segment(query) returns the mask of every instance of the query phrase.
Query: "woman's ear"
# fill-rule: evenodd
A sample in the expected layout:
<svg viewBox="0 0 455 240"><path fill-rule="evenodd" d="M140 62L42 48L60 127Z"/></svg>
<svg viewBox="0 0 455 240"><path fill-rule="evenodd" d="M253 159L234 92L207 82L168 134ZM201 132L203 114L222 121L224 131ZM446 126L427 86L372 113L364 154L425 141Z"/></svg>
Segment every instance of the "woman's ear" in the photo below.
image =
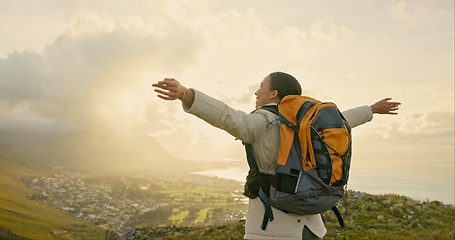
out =
<svg viewBox="0 0 455 240"><path fill-rule="evenodd" d="M272 90L271 95L272 100L274 98L278 98L278 91L276 90Z"/></svg>

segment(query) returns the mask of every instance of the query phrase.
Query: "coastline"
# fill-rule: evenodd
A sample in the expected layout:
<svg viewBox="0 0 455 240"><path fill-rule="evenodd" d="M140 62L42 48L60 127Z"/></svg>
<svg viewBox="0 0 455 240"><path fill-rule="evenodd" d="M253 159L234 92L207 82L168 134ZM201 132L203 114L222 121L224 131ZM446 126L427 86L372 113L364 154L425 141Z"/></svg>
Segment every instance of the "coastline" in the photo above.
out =
<svg viewBox="0 0 455 240"><path fill-rule="evenodd" d="M352 172L348 183L348 189L377 195L386 194L396 194L413 198L413 199L421 201L439 201L445 204L449 204L454 205L455 200L453 183L453 180L445 182L440 180L441 176L428 176L425 178L412 179L403 175L401 176L391 171L387 172L383 171L380 172L368 169L355 169L357 170ZM230 179L235 180L243 184L245 180L248 170L248 166L237 166L235 167L231 167L195 172L192 173L195 174Z"/></svg>

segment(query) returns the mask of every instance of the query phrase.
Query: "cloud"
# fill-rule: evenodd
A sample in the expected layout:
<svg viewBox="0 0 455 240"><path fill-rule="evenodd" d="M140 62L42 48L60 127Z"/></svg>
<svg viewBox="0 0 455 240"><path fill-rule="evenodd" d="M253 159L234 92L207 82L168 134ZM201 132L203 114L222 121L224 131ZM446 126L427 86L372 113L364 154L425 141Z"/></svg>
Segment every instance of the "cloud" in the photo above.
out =
<svg viewBox="0 0 455 240"><path fill-rule="evenodd" d="M454 92L449 90L438 90L440 91L431 90L425 97L426 102L418 101L415 103L419 106L418 110L411 111L407 111L406 102L399 111L400 120L395 120L393 117L379 125L371 128L374 138L380 140L389 141L398 145L404 144L407 145L412 145L436 147L437 146L453 148L454 144L455 129L454 120Z"/></svg>
<svg viewBox="0 0 455 240"><path fill-rule="evenodd" d="M37 54L31 53L22 53L24 54L15 53L10 55L7 60L0 59L0 72L1 76L0 87L0 95L3 103L9 105L13 103L20 103L31 99L38 98L42 95L42 83L40 80L45 73L47 67L43 58Z"/></svg>
<svg viewBox="0 0 455 240"><path fill-rule="evenodd" d="M246 110L244 111L250 111L254 109L255 105L255 93L258 88L259 88L259 84L255 84L253 85L248 86L240 91L237 91L241 94L240 95L234 97L230 96L225 93L219 93L220 97L220 100L231 106L237 106L240 108L244 107Z"/></svg>
<svg viewBox="0 0 455 240"><path fill-rule="evenodd" d="M170 23L164 18L158 27L145 24L139 17L116 17L103 13L94 12L76 16L72 24L65 33L60 35L39 54L31 52L15 52L0 60L0 114L0 121L7 119L7 113L19 109L32 115L46 119L54 119L71 122L83 127L93 125L102 126L104 120L116 117L115 113L109 116L109 111L119 107L128 108L128 106L121 106L123 100L140 100L134 98L134 92L142 91L146 84L141 79L141 74L145 71L179 72L196 61L204 42L198 34L187 28L174 22ZM165 31L159 30L167 24L174 25ZM131 106L139 111L144 108Z"/></svg>
<svg viewBox="0 0 455 240"><path fill-rule="evenodd" d="M390 2L388 9L389 13L396 19L401 20L410 20L426 16L426 17L447 16L451 15L451 10L453 10L453 1L447 0L437 1L437 2L429 0L420 0L416 1L410 0L394 0Z"/></svg>
<svg viewBox="0 0 455 240"><path fill-rule="evenodd" d="M363 131L359 139L368 139L377 143L383 142L393 146L412 146L417 148L420 147L441 147L448 148L453 150L455 130L454 129L454 113L449 111L441 111L433 109L425 112L413 113L407 114L398 121L393 120L387 123L368 127L367 131ZM355 134L358 130L354 130Z"/></svg>
<svg viewBox="0 0 455 240"><path fill-rule="evenodd" d="M453 89L453 56L447 53L453 52L453 30L447 32L447 18L453 19L453 14L443 9L453 9L452 1L393 1L388 4L381 2L348 5L340 11L331 4L302 2L286 4L270 1L268 5L262 2L166 1L139 1L129 2L96 0L58 3L58 14L48 5L46 11L52 12L51 19L39 22L63 22L47 28L38 28L27 16L34 12L30 10L24 13L22 26L28 25L41 30L57 29L45 37L56 36L40 51L15 51L0 59L0 128L39 127L48 129L59 124L63 128L108 128L122 133L128 130L147 132L163 141L171 148L186 149L180 152L184 155L201 146L212 149L224 154L232 149L224 151L222 145L233 140L230 136L181 111L179 103L159 101L151 91L150 82L167 77L175 77L188 87L194 87L224 101L234 107L248 112L254 108L254 92L265 75L272 71L290 72L300 80L306 94L325 101L334 101L342 107L370 103L386 94L413 103L403 104L409 108L391 121L381 124L379 120L365 128L383 139L394 139L395 135L411 140L413 131L434 129L426 135L446 133L431 116L436 113L441 119L445 110L453 108L453 101L443 109L427 108L431 101L439 100L440 88ZM422 99L426 89L434 89L436 94ZM446 16L439 18L427 18L422 28L422 16ZM404 18L420 20L399 24ZM390 20L387 10L396 17ZM421 115L413 115L421 109ZM435 86L435 81L444 82ZM35 47L16 49L35 49Z"/></svg>
<svg viewBox="0 0 455 240"><path fill-rule="evenodd" d="M411 18L415 16L421 15L425 13L425 9L416 2L412 1L400 0L395 0L397 1L392 1L390 5L389 10L393 17L397 18L398 19L407 19Z"/></svg>
<svg viewBox="0 0 455 240"><path fill-rule="evenodd" d="M344 38L351 39L356 38L356 34L352 30L345 26L337 26L333 20L318 20L311 26L310 30L310 34L311 38L318 42L323 42L332 45L336 45L339 40Z"/></svg>

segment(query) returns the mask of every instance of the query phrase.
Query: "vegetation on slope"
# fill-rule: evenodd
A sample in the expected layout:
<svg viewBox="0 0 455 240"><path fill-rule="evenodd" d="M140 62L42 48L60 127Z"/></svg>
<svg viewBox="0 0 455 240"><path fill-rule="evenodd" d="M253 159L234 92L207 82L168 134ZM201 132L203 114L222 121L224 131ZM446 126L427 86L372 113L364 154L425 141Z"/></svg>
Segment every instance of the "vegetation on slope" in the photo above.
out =
<svg viewBox="0 0 455 240"><path fill-rule="evenodd" d="M89 184L111 187L113 199L120 201L125 197L129 199L155 199L155 207L144 213L140 212L131 216L126 224L134 228L134 240L151 239L243 239L244 231L244 222L243 218L246 207L239 191L241 188L238 182L200 176L184 175L155 175L149 172L145 175L134 174L130 177L120 176L94 176L81 179ZM437 201L418 201L402 196L392 194L384 195L374 195L350 191L346 201L341 201L339 207L344 216L347 229L341 229L333 213L329 212L323 214L328 232L324 239L454 239L455 210L453 205L445 205ZM105 239L104 230L87 221L79 220L69 213L29 198L37 193L16 179L18 175L26 179L48 178L52 175L46 170L38 170L27 167L25 162L0 145L0 239L9 236L9 239ZM115 232L112 239L118 240L119 235ZM19 237L12 235L3 235L13 233ZM63 186L69 184L62 181Z"/></svg>
<svg viewBox="0 0 455 240"><path fill-rule="evenodd" d="M453 205L445 205L437 201L418 201L402 196L392 194L384 195L372 195L364 193L350 191L348 200L344 202L340 202L339 208L343 214L346 225L346 229L341 229L335 215L331 212L327 212L323 214L328 232L324 239L381 239L405 240L417 239L454 240L455 218L455 209ZM165 227L149 227L137 228L134 235L134 240L149 239L175 239L179 240L188 239L212 240L223 239L243 239L244 231L244 221L240 221L229 224L207 227L177 227L173 226Z"/></svg>
<svg viewBox="0 0 455 240"><path fill-rule="evenodd" d="M100 228L71 216L62 211L29 199L28 197L33 194L33 190L29 189L19 182L15 180L13 176L43 176L47 174L45 171L35 170L22 165L16 161L11 161L6 159L12 158L16 159L13 153L9 151L4 146L0 150L0 180L0 187L1 191L0 198L0 226L3 232L11 232L18 236L28 239L46 239L50 240L57 239L104 239L104 231Z"/></svg>

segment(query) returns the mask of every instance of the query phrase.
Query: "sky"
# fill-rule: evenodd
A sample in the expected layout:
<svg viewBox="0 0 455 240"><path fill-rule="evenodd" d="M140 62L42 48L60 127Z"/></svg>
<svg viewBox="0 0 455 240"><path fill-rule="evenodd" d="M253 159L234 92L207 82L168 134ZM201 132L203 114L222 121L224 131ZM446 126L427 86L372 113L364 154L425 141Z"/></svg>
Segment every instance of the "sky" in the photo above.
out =
<svg viewBox="0 0 455 240"><path fill-rule="evenodd" d="M372 122L354 129L353 168L359 170L350 177L367 177L368 171L393 169L397 176L393 184L427 174L435 182L454 190L454 2L449 0L349 0L345 1L273 0L185 0L108 0L0 0L0 122L0 130L31 129L62 133L85 129L104 129L120 136L140 132L158 140L172 154L181 158L207 160L244 160L242 145L231 136L182 111L179 101L164 101L156 97L151 84L166 77L174 77L186 86L200 90L238 109L248 112L254 109L254 93L265 76L274 71L284 71L296 77L302 85L303 93L323 101L333 101L343 110L362 105L369 105L387 96L402 103L398 116L375 115ZM371 179L380 182L386 179Z"/></svg>

